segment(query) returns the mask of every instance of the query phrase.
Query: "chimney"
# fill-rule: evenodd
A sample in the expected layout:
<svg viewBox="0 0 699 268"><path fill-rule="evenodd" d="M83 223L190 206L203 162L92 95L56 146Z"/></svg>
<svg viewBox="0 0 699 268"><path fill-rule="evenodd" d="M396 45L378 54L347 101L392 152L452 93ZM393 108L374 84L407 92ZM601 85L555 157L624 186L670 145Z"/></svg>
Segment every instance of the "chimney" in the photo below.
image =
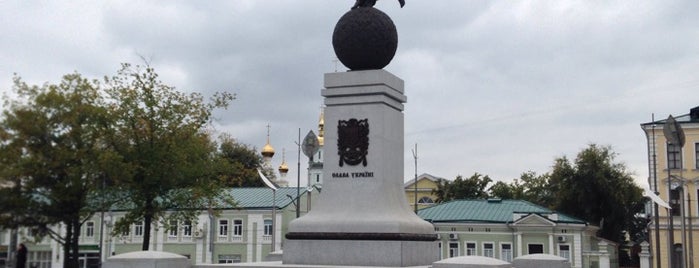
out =
<svg viewBox="0 0 699 268"><path fill-rule="evenodd" d="M690 121L699 121L699 106L698 106L691 109L690 110Z"/></svg>

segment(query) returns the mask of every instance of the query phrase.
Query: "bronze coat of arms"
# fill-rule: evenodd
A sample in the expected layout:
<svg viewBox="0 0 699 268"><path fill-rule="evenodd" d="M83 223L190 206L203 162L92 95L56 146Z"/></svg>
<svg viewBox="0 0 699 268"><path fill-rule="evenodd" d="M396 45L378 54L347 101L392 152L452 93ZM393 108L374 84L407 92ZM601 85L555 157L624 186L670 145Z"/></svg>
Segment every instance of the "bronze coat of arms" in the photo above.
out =
<svg viewBox="0 0 699 268"><path fill-rule="evenodd" d="M338 120L338 139L337 143L338 147L338 155L340 156L339 165L341 168L345 163L352 166L362 163L364 167L367 166L367 161L366 157L368 153L369 139L368 135L369 133L369 126L368 119L358 120L354 118L347 120Z"/></svg>

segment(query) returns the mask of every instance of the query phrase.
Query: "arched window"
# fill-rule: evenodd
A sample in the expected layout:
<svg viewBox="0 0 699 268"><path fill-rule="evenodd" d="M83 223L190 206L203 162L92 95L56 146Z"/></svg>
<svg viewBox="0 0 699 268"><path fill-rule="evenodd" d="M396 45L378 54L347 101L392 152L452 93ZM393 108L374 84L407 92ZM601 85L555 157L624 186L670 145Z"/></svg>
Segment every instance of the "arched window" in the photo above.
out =
<svg viewBox="0 0 699 268"><path fill-rule="evenodd" d="M424 196L426 197L423 197L418 200L418 204L432 204L434 203L432 199L430 197Z"/></svg>

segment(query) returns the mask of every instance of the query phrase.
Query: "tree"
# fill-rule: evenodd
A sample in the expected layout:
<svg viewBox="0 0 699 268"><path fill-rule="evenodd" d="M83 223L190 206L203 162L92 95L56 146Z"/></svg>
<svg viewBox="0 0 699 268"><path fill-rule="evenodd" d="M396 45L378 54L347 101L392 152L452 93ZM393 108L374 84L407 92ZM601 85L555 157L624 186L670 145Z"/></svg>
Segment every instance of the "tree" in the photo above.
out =
<svg viewBox="0 0 699 268"><path fill-rule="evenodd" d="M639 231L635 227L640 219L637 215L643 212L645 201L640 188L634 184L633 179L623 163L615 162L616 155L609 146L599 146L595 144L591 144L579 153L572 164L566 157L556 158L550 177L550 187L556 191L554 206L556 210L584 219L594 224L599 224L600 230L598 235L602 237L618 243L624 243L626 232L632 235Z"/></svg>
<svg viewBox="0 0 699 268"><path fill-rule="evenodd" d="M436 202L440 203L457 199L468 199L487 198L488 194L485 189L492 180L489 176L476 173L465 180L460 174L453 182L445 181L440 183L434 193L437 197Z"/></svg>
<svg viewBox="0 0 699 268"><path fill-rule="evenodd" d="M227 186L234 187L265 187L257 172L257 168L261 168L262 164L262 160L259 154L252 148L244 144L239 143L229 136L224 135L220 139L219 151L220 155L227 167L222 175Z"/></svg>
<svg viewBox="0 0 699 268"><path fill-rule="evenodd" d="M64 75L62 82L57 85L31 86L22 81L19 77L14 77L14 89L19 99L6 99L6 109L3 113L0 135L0 165L2 184L9 186L0 188L0 211L4 212L0 217L0 226L12 229L22 226L31 229L36 236L41 237L48 235L63 246L64 267L78 267L79 248L78 243L82 224L99 208L89 202L89 196L95 194L105 174L102 167L109 159L109 155L102 142L101 128L106 116L97 82L88 80L77 74ZM51 228L60 223L66 228L64 232Z"/></svg>
<svg viewBox="0 0 699 268"><path fill-rule="evenodd" d="M520 183L519 185L519 181L515 179L515 180L508 184L508 183L501 181L497 182L489 188L488 192L490 197L493 197L503 199L522 199L524 195L524 189Z"/></svg>
<svg viewBox="0 0 699 268"><path fill-rule="evenodd" d="M549 182L549 174L537 175L534 171L529 171L521 174L519 179L514 179L511 183L498 182L492 186L489 190L491 197L496 197L504 199L514 199L525 200L536 204L553 208L553 202L555 190Z"/></svg>
<svg viewBox="0 0 699 268"><path fill-rule="evenodd" d="M550 208L553 208L554 200L557 189L555 186L550 184L550 175L547 173L539 175L532 171L524 172L520 177L520 179L523 190L523 195L521 199L543 206Z"/></svg>
<svg viewBox="0 0 699 268"><path fill-rule="evenodd" d="M173 87L163 84L153 68L124 64L115 76L106 79L107 93L110 98L111 135L106 139L122 161L114 164L124 171L117 181L118 189L128 195L128 203L124 206L131 206L131 210L115 224L115 233L125 231L134 223L143 223L144 227L142 250L148 250L152 224L158 220L189 219L194 217L193 208L211 207L210 203L222 195L223 185L220 181L219 172L215 167L215 145L206 129L212 118L212 110L219 108L225 108L234 97L231 93L217 93L207 104L201 94L194 93L187 95L178 91Z"/></svg>

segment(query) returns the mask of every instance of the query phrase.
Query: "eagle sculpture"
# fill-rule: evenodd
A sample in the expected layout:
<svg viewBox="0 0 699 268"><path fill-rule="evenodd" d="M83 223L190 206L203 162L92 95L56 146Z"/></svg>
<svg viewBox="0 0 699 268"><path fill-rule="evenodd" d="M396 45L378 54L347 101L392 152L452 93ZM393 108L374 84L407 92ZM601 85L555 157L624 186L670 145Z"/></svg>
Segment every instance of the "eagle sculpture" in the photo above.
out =
<svg viewBox="0 0 699 268"><path fill-rule="evenodd" d="M373 7L376 3L377 0L356 0L355 4L354 5L351 9L354 9L358 7ZM402 8L405 4L405 1L403 0L398 0L399 3Z"/></svg>

